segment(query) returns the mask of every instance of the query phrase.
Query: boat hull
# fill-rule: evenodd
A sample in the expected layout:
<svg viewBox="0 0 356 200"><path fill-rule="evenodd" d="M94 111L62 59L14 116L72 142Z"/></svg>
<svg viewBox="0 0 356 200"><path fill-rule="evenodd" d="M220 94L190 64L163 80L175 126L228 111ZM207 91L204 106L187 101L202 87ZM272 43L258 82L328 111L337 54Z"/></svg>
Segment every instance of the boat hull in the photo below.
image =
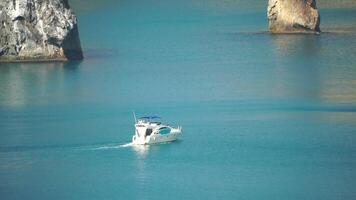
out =
<svg viewBox="0 0 356 200"><path fill-rule="evenodd" d="M134 135L132 143L135 144L141 145L150 144L155 144L169 142L177 140L181 133L181 132L172 132L168 134L155 134L148 136L147 136L144 138L136 138Z"/></svg>
<svg viewBox="0 0 356 200"><path fill-rule="evenodd" d="M177 139L180 134L181 133L169 133L171 134L166 134L162 135L160 134L152 135L149 139L147 143L147 144L151 144L162 143L169 142L177 140Z"/></svg>

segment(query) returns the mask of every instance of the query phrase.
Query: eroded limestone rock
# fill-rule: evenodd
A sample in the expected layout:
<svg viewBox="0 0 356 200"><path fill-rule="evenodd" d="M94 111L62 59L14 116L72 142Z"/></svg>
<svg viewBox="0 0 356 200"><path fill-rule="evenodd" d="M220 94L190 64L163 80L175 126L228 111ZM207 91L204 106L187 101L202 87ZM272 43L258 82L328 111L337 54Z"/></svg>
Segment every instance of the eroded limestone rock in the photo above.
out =
<svg viewBox="0 0 356 200"><path fill-rule="evenodd" d="M267 14L269 22L269 31L275 33L294 33L298 32L305 33L320 33L319 23L320 25L320 17L317 9L315 0L269 0L268 5Z"/></svg>
<svg viewBox="0 0 356 200"><path fill-rule="evenodd" d="M0 0L0 61L22 61L51 60L78 60L83 58L80 42L76 17L70 8L67 0Z"/></svg>

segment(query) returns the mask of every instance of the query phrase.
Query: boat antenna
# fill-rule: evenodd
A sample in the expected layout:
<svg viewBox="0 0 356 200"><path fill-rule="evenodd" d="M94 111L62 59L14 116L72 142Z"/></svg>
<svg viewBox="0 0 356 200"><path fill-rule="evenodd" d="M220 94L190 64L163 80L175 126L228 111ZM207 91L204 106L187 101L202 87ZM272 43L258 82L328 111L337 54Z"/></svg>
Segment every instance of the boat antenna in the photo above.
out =
<svg viewBox="0 0 356 200"><path fill-rule="evenodd" d="M137 123L136 114L135 116L135 111L133 109L132 111L135 122L136 123Z"/></svg>

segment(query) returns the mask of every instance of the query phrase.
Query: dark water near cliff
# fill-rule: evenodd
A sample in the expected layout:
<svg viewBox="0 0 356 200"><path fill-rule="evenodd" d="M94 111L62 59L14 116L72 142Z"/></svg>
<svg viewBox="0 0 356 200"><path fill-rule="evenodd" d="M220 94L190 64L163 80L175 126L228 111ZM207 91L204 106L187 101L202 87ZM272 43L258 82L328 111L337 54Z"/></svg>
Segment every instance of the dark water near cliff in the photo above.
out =
<svg viewBox="0 0 356 200"><path fill-rule="evenodd" d="M81 63L1 64L0 69L0 191L1 199L356 199L356 170L356 10L322 9L322 28L326 33L319 35L271 35L265 32L266 28L265 10L221 4L211 1L208 5L198 1L175 4L157 1L142 3L132 1L115 3L96 9L90 6L77 10L82 41L86 59ZM123 145L130 142L133 131L133 120L130 111L134 109L139 114L155 113L162 116L168 123L183 125L184 133L180 141L174 143L143 148L136 148Z"/></svg>

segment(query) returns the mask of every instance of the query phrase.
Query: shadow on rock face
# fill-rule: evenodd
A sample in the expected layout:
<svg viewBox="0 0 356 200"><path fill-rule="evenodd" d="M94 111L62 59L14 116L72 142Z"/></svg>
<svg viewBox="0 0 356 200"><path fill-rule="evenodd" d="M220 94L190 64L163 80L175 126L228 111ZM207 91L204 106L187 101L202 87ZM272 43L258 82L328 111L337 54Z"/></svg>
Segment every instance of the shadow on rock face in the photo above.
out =
<svg viewBox="0 0 356 200"><path fill-rule="evenodd" d="M67 37L66 38L63 42L63 49L65 57L69 60L81 60L83 59L83 55L82 48L81 49L79 34L78 27L76 24L73 29L69 32Z"/></svg>

